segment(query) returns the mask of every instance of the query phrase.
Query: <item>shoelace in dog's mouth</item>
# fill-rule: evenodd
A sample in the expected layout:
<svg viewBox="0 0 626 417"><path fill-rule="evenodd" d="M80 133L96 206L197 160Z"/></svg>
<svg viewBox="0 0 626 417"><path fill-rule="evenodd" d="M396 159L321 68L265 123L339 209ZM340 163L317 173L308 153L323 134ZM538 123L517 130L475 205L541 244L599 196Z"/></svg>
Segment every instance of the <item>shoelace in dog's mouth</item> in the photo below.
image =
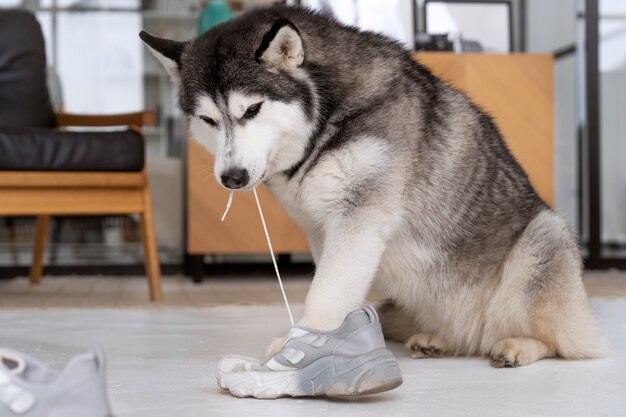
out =
<svg viewBox="0 0 626 417"><path fill-rule="evenodd" d="M289 303L286 295L280 274L267 227L258 196L256 188L252 188L259 214L262 224L269 250L283 298L289 317L292 327L295 324L293 318ZM226 207L220 221L224 221L230 209L235 191L231 191L229 195Z"/></svg>

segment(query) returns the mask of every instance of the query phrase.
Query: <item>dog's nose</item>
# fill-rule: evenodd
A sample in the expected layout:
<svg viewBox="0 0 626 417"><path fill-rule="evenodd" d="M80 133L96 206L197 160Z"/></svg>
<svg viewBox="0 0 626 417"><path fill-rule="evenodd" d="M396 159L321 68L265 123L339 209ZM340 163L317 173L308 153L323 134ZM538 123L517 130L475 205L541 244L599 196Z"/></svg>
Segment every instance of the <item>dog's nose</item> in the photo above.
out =
<svg viewBox="0 0 626 417"><path fill-rule="evenodd" d="M230 169L221 175L221 181L224 186L231 189L238 189L243 187L247 185L249 181L249 177L248 173L246 169Z"/></svg>

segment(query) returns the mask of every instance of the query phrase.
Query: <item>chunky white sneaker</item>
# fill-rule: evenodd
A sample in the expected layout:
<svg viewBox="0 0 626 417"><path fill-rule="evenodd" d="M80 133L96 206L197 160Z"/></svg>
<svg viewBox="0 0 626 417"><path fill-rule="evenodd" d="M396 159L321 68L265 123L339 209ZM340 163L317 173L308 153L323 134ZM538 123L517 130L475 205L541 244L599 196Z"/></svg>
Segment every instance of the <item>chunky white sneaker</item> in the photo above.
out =
<svg viewBox="0 0 626 417"><path fill-rule="evenodd" d="M334 397L353 396L377 393L397 388L402 382L402 375L396 359L386 347L379 320L374 307L368 306L363 309L350 313L339 328L333 331L324 332L297 326L292 327L285 342L278 353L266 362L238 356L226 356L218 363L216 375L218 385L237 397L276 398L290 396L325 396Z"/></svg>
<svg viewBox="0 0 626 417"><path fill-rule="evenodd" d="M0 348L0 417L110 417L111 413L106 391L105 374L106 363L103 351L99 350L74 357L60 374L43 364L21 353L6 349Z"/></svg>

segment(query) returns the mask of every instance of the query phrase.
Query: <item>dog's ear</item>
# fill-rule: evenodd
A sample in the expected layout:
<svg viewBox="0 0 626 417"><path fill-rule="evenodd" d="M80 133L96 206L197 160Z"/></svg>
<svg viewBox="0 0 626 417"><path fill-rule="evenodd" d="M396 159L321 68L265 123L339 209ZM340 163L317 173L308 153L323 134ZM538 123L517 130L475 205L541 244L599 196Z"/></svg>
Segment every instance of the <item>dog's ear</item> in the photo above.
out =
<svg viewBox="0 0 626 417"><path fill-rule="evenodd" d="M139 35L140 37L149 48L153 54L163 65L171 77L172 81L177 85L180 85L180 78L181 58L186 42L178 42L171 40L159 38L153 36L142 30Z"/></svg>
<svg viewBox="0 0 626 417"><path fill-rule="evenodd" d="M304 60L304 49L302 39L298 30L292 22L283 18L276 20L270 29L264 36L260 45L255 54L256 61L265 65L271 70L280 68L287 69L293 69L299 67Z"/></svg>

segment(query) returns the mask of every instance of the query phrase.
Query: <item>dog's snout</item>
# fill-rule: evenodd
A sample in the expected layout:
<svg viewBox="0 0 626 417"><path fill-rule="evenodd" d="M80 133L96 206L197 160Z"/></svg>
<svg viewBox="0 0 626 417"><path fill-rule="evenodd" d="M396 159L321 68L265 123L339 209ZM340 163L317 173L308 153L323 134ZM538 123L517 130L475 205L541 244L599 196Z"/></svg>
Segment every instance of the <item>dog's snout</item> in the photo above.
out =
<svg viewBox="0 0 626 417"><path fill-rule="evenodd" d="M221 181L224 186L231 189L237 189L245 187L249 181L249 175L246 169L229 169L221 175Z"/></svg>

